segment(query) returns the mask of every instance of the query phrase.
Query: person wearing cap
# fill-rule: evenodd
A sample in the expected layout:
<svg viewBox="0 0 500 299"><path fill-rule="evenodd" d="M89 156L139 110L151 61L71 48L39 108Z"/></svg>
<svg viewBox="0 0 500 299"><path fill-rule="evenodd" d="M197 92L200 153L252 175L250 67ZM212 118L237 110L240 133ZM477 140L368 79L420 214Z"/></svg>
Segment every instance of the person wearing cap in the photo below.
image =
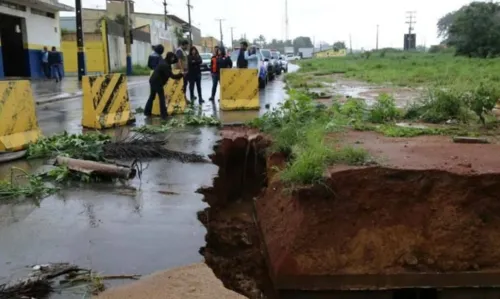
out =
<svg viewBox="0 0 500 299"><path fill-rule="evenodd" d="M167 112L165 95L164 91L164 87L167 83L170 78L177 80L182 79L184 75L182 72L178 74L173 74L172 69L172 65L176 64L178 60L175 54L171 52L168 52L165 59L161 59L150 78L149 82L150 84L150 95L147 102L144 110L144 114L148 117L152 115L152 110L153 102L158 95L160 106L160 112L161 118L165 120L168 116Z"/></svg>
<svg viewBox="0 0 500 299"><path fill-rule="evenodd" d="M154 70L159 63L162 58L162 55L164 51L164 49L163 45L157 45L152 47L153 51L150 55L148 59L148 68L151 68L149 69Z"/></svg>

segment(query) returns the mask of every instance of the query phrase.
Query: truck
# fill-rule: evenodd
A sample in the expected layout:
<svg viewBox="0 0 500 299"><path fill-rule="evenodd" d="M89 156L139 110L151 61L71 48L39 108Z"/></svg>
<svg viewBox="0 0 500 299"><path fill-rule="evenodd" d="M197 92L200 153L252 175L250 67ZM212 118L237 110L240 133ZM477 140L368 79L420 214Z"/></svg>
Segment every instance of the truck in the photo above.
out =
<svg viewBox="0 0 500 299"><path fill-rule="evenodd" d="M312 58L313 57L314 49L315 48L312 47L308 48L300 48L298 49L299 55L302 59L308 58Z"/></svg>
<svg viewBox="0 0 500 299"><path fill-rule="evenodd" d="M284 47L284 53L287 57L289 55L287 54L292 54L293 56L294 52L294 47Z"/></svg>

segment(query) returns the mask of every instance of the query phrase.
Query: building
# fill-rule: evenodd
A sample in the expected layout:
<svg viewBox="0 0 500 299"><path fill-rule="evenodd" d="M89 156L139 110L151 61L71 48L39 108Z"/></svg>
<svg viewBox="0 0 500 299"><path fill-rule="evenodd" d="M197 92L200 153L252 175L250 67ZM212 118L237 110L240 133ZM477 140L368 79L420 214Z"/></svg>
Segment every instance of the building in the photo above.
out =
<svg viewBox="0 0 500 299"><path fill-rule="evenodd" d="M7 77L43 78L44 74L41 65L41 52L44 46L50 47L54 46L60 48L60 38L59 11L73 11L72 7L60 3L56 0L0 0L0 78Z"/></svg>
<svg viewBox="0 0 500 299"><path fill-rule="evenodd" d="M151 33L151 40L152 44L163 44L167 49L171 49L177 46L178 41L176 32L186 30L188 23L180 18L171 14L167 15L167 30L165 30L165 14L160 14L144 13L136 12L132 1L130 7L131 16L130 20L133 28L143 28ZM108 0L106 3L106 9L94 9L86 8L82 9L83 27L84 32L99 32L101 20L105 17L115 21L117 17L122 17L125 15L124 2L121 0ZM69 17L61 19L61 28L68 30L74 30L74 17ZM194 45L201 46L201 32L199 28L192 26L192 36ZM144 27L149 26L149 29Z"/></svg>
<svg viewBox="0 0 500 299"><path fill-rule="evenodd" d="M208 37L202 37L201 40L201 46L203 50L203 52L213 52L213 49L220 44L219 40L211 36L206 36Z"/></svg>

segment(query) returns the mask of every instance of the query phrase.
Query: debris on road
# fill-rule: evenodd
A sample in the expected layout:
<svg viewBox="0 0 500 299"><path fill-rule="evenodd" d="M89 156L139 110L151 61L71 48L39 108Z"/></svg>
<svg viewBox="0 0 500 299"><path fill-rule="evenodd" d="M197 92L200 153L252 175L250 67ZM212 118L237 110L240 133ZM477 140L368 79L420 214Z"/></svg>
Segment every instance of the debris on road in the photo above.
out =
<svg viewBox="0 0 500 299"><path fill-rule="evenodd" d="M36 265L32 267L32 271L27 277L5 284L0 284L0 298L45 298L52 292L80 285L88 285L88 293L95 295L105 290L103 281L106 280L129 279L136 280L140 278L140 275L117 275L101 276L89 269L85 269L68 263L54 263L43 265Z"/></svg>
<svg viewBox="0 0 500 299"><path fill-rule="evenodd" d="M67 166L69 170L79 172L90 176L93 175L106 177L111 178L132 179L136 176L137 172L135 168L120 165L98 162L86 160L76 159L60 156L56 157L56 165L63 166Z"/></svg>
<svg viewBox="0 0 500 299"><path fill-rule="evenodd" d="M220 126L221 122L216 118L208 116L203 115L199 116L193 115L187 115L183 118L173 118L159 126L149 125L145 125L132 129L136 132L143 134L161 134L169 132L173 129L178 128L182 128L188 126Z"/></svg>
<svg viewBox="0 0 500 299"><path fill-rule="evenodd" d="M60 189L46 184L40 175L30 174L19 168L11 167L10 180L0 180L0 200L10 200L21 197L29 198L40 199L55 193Z"/></svg>

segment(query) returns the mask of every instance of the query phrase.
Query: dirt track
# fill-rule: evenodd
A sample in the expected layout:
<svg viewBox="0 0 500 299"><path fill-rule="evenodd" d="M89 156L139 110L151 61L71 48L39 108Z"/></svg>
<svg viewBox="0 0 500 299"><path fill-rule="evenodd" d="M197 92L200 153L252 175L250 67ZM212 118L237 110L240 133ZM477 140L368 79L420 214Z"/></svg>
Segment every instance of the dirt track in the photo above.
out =
<svg viewBox="0 0 500 299"><path fill-rule="evenodd" d="M216 278L211 270L204 264L197 264L169 270L164 272L160 272L144 278L134 283L108 290L94 298L96 299L194 299L244 299L245 297L238 294L225 288L220 281Z"/></svg>

